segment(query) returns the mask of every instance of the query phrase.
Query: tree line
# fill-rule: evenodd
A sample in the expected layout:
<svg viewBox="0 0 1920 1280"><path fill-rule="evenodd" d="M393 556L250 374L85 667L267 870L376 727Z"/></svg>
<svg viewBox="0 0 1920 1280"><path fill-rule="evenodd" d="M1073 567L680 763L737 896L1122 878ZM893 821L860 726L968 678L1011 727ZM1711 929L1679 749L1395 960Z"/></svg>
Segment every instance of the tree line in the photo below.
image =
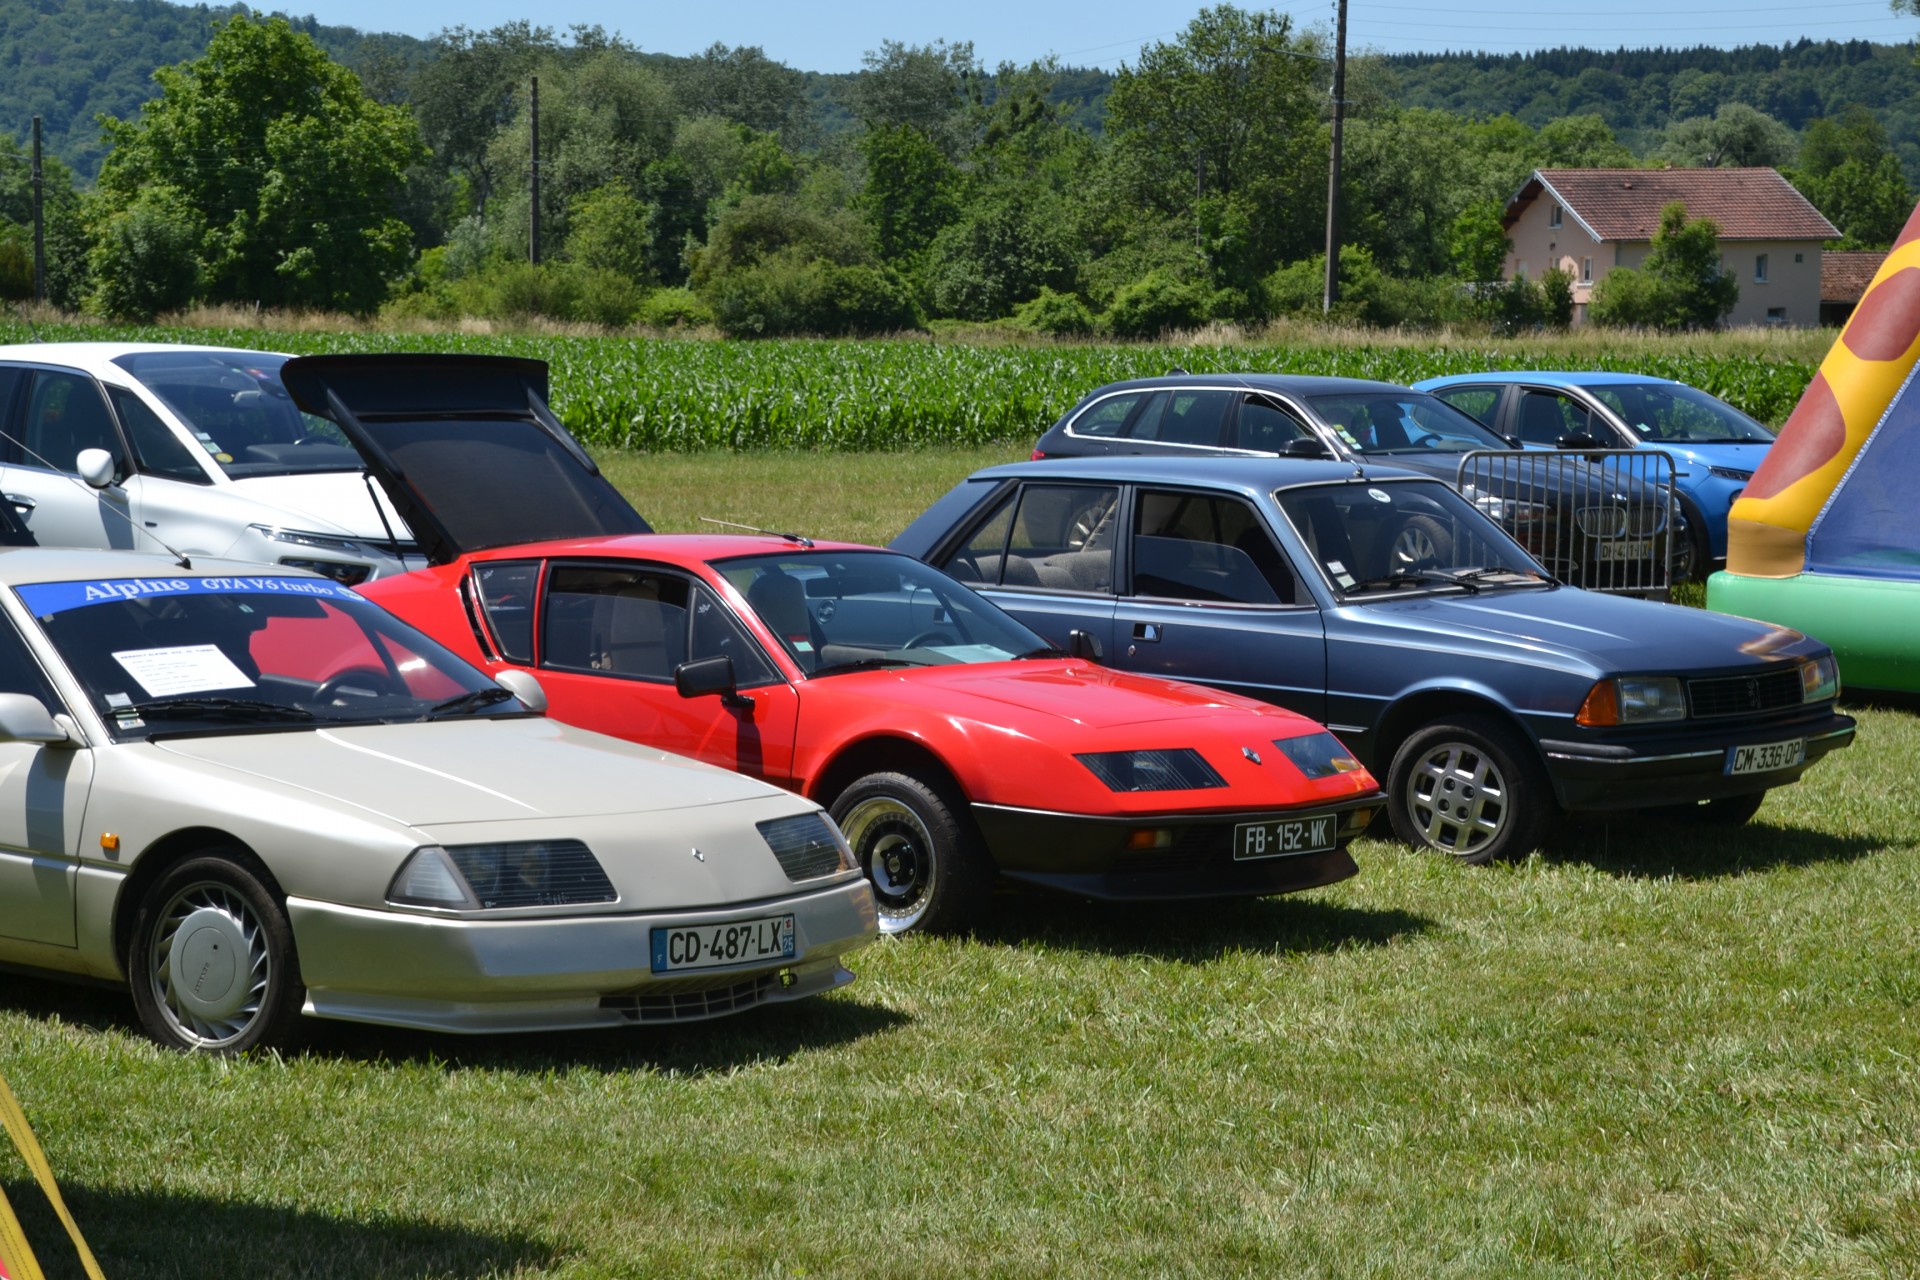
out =
<svg viewBox="0 0 1920 1280"><path fill-rule="evenodd" d="M717 45L693 59L646 54L598 27L453 27L417 47L365 46L350 70L299 24L240 11L220 21L203 52L154 72L157 93L131 112L101 118L103 153L91 190L56 160L47 178L47 296L59 307L139 320L202 302L427 319L542 316L607 325L714 325L730 335L891 332L947 321L1125 337L1320 309L1328 140L1328 36L1280 14L1216 4L1111 76L1042 63L983 67L969 43L879 44L857 75L832 84L769 59L759 48ZM1340 313L1373 324L1484 322L1508 327L1563 322L1571 300L1563 280L1501 282L1501 208L1533 168L1656 164L1781 166L1857 247L1888 244L1913 203L1896 154L1875 112L1853 103L1794 127L1744 102L1675 120L1633 149L1599 111L1540 119L1409 104L1394 59L1358 58L1349 66ZM30 293L24 149L0 138L0 296ZM540 147L536 220L531 86L537 79Z"/></svg>

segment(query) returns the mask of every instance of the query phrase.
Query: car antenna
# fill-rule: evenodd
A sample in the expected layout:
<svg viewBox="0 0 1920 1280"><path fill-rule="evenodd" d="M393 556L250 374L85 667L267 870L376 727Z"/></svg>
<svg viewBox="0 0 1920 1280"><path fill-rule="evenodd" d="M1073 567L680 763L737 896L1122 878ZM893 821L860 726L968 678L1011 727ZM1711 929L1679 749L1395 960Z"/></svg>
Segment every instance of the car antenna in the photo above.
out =
<svg viewBox="0 0 1920 1280"><path fill-rule="evenodd" d="M50 470L65 477L102 506L118 515L137 533L146 536L161 547L178 562L183 569L192 570L192 565L187 555L174 548L151 530L142 526L128 513L110 502L102 500L96 490L79 477L64 471L15 436L0 430L0 438L12 444Z"/></svg>
<svg viewBox="0 0 1920 1280"><path fill-rule="evenodd" d="M812 539L796 533L774 531L736 522L706 517L699 517L704 522L743 530L762 535L778 537L803 547L812 548L815 544Z"/></svg>

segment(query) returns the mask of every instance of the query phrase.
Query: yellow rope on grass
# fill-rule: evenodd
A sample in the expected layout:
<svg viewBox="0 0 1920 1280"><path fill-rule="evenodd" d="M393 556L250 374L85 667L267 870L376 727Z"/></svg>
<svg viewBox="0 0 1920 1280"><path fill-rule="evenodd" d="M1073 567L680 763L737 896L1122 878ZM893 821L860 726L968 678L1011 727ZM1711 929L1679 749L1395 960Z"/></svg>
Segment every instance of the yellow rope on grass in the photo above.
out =
<svg viewBox="0 0 1920 1280"><path fill-rule="evenodd" d="M73 1241L87 1275L92 1280L104 1280L103 1274L65 1203L45 1155L4 1075L0 1075L0 1120ZM0 1192L0 1273L12 1280L43 1280L43 1275L4 1192Z"/></svg>

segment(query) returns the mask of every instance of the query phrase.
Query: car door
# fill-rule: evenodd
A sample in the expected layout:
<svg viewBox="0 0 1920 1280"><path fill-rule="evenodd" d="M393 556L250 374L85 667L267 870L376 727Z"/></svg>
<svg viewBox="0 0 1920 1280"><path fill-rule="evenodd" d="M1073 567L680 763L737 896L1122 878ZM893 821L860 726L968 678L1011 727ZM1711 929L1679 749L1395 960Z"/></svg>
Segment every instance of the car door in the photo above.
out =
<svg viewBox="0 0 1920 1280"><path fill-rule="evenodd" d="M1104 655L1112 650L1114 597L1112 591L1117 530L1125 516L1120 509L1121 488L1116 484L1049 480L1016 485L983 513L951 552L935 566L970 585L1060 649L1068 649L1071 631L1086 631Z"/></svg>
<svg viewBox="0 0 1920 1280"><path fill-rule="evenodd" d="M83 832L84 811L93 774L92 752L88 749L28 742L0 742L0 939L69 947L76 945L74 893ZM38 698L53 713L65 711L11 621L0 617L0 692L23 693Z"/></svg>
<svg viewBox="0 0 1920 1280"><path fill-rule="evenodd" d="M692 757L780 784L790 781L799 695L712 587L685 572L661 566L625 563L556 561L547 566L537 622L539 675L554 718ZM731 657L741 702L714 695L686 698L677 691L673 672L681 662L724 655Z"/></svg>
<svg viewBox="0 0 1920 1280"><path fill-rule="evenodd" d="M1435 390L1433 394L1453 407L1503 435L1513 434L1502 427L1500 410L1502 397L1509 384L1498 383L1469 383Z"/></svg>
<svg viewBox="0 0 1920 1280"><path fill-rule="evenodd" d="M1327 657L1320 610L1258 511L1241 496L1144 486L1133 495L1124 569L1125 584L1116 602L1109 664L1119 669L1200 682L1284 706L1317 719L1325 719Z"/></svg>
<svg viewBox="0 0 1920 1280"><path fill-rule="evenodd" d="M0 487L40 546L133 549L139 541L127 494L118 482L128 476L128 453L98 382L81 371L46 367L24 367L12 399L6 434L6 466L0 476ZM116 483L97 491L77 476L77 454L91 447L106 450L115 460Z"/></svg>

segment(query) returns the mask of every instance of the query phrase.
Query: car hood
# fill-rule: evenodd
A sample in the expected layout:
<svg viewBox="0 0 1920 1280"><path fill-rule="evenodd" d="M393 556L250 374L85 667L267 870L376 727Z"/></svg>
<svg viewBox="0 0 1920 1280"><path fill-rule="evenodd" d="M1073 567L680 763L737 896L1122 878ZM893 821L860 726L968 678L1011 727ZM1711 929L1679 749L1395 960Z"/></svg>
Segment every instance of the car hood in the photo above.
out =
<svg viewBox="0 0 1920 1280"><path fill-rule="evenodd" d="M153 744L173 754L323 796L409 826L660 812L781 794L767 784L668 753L537 718L457 719L406 725L365 725L297 732L165 738Z"/></svg>
<svg viewBox="0 0 1920 1280"><path fill-rule="evenodd" d="M379 507L375 507L376 486L370 486L360 470L235 478L231 491L282 513L285 527L325 533L335 533L383 543L394 537L411 543L411 531L383 492L378 495Z"/></svg>
<svg viewBox="0 0 1920 1280"><path fill-rule="evenodd" d="M1688 444L1684 442L1649 442L1646 447L1662 449L1674 454L1676 458L1685 458L1706 466L1726 467L1750 472L1756 470L1766 457L1770 445L1766 443L1736 444Z"/></svg>
<svg viewBox="0 0 1920 1280"><path fill-rule="evenodd" d="M1562 587L1557 589L1488 590L1476 595L1430 595L1346 606L1340 616L1363 627L1402 633L1390 642L1420 648L1459 649L1470 646L1482 652L1508 651L1516 660L1538 662L1542 654L1554 654L1567 661L1591 663L1597 672L1714 671L1816 651L1821 647L1798 631L1758 621L1691 608Z"/></svg>

